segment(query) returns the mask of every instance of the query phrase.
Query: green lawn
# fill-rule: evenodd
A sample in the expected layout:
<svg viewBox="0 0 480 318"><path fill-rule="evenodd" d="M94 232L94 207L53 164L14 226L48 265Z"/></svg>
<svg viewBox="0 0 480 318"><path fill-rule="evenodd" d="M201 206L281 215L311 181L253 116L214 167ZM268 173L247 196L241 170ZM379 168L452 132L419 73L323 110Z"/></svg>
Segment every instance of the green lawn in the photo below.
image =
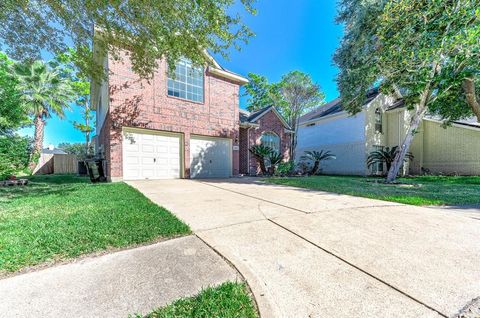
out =
<svg viewBox="0 0 480 318"><path fill-rule="evenodd" d="M172 304L158 309L145 317L149 318L208 318L212 317L231 318L256 318L258 316L251 298L246 289L245 285L238 283L228 282L214 288L208 288L204 290L198 295L194 297L177 300Z"/></svg>
<svg viewBox="0 0 480 318"><path fill-rule="evenodd" d="M74 176L37 176L29 178L31 182L27 187L0 187L0 272L12 272L28 266L71 258L87 253L128 246L164 238L173 237L190 233L189 227L163 208L157 206L136 190L124 183L91 184L88 179Z"/></svg>
<svg viewBox="0 0 480 318"><path fill-rule="evenodd" d="M396 202L415 205L473 205L480 204L480 177L458 177L436 176L423 176L408 178L402 178L398 179L399 184L390 185L383 183L383 179L348 176L314 176L312 177L270 178L265 180L271 183L332 192Z"/></svg>

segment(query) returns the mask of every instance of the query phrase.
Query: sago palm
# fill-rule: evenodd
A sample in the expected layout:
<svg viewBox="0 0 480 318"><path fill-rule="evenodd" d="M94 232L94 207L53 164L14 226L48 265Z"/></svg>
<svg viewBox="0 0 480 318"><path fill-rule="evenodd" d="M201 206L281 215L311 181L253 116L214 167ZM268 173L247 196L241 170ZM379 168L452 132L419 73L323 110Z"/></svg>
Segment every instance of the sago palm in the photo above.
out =
<svg viewBox="0 0 480 318"><path fill-rule="evenodd" d="M393 148L386 147L383 149L372 151L369 155L367 159L367 164L369 168L376 164L385 164L388 172L390 169L391 165L395 158L398 152L398 146L391 147ZM411 152L407 152L404 161L413 160L414 157Z"/></svg>
<svg viewBox="0 0 480 318"><path fill-rule="evenodd" d="M268 162L269 160L270 166L268 170L269 174L274 175L277 165L281 163L283 160L283 155L278 152L274 151L271 151L271 152L267 157Z"/></svg>
<svg viewBox="0 0 480 318"><path fill-rule="evenodd" d="M65 109L69 107L69 103L74 98L71 86L67 79L63 78L57 70L50 68L44 61L36 61L29 64L17 64L13 66L14 74L18 80L18 89L21 93L21 100L25 107L33 118L34 126L35 127L34 136L33 158L40 153L43 145L45 122L54 114L63 119ZM36 163L31 162L31 169Z"/></svg>
<svg viewBox="0 0 480 318"><path fill-rule="evenodd" d="M265 159L269 157L273 150L270 147L266 146L259 144L261 145L256 145L252 146L249 150L257 160L259 163L262 174L267 174L267 171L265 163Z"/></svg>
<svg viewBox="0 0 480 318"><path fill-rule="evenodd" d="M319 150L321 151L305 151L303 156L300 158L303 160L311 161L313 162L313 166L309 174L313 175L317 174L318 170L319 170L321 161L336 159L336 156L329 151Z"/></svg>

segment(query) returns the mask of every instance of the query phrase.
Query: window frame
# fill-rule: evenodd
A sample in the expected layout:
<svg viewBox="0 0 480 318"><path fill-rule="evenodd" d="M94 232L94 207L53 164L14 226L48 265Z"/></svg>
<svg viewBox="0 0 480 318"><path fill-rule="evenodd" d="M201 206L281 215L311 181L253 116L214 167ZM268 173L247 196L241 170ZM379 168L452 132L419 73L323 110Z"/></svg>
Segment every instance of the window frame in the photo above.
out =
<svg viewBox="0 0 480 318"><path fill-rule="evenodd" d="M383 114L381 109L380 108L376 108L375 110L374 117L374 123L375 133L379 133L383 134Z"/></svg>
<svg viewBox="0 0 480 318"><path fill-rule="evenodd" d="M384 171L384 163L379 162L375 164L373 164L371 170L372 170L372 174L377 175L383 175ZM380 151L384 150L385 147L380 145L373 145L373 151Z"/></svg>
<svg viewBox="0 0 480 318"><path fill-rule="evenodd" d="M188 73L188 66L192 69L198 68L200 71L199 67L194 67L191 61L187 59L183 58L177 62L184 62L186 65L185 82L181 82L176 79L170 77L170 73L167 69L166 74L166 94L168 98L172 98L190 102L203 105L205 102L205 68L201 66L202 84L201 82L202 97L201 101L194 100L188 98L187 86L191 86L196 88L200 88L200 86L192 85L194 84L189 84L187 79ZM169 84L170 81L178 82L185 85L185 91L186 97L177 96L173 95L170 95L170 91ZM177 67L177 63L175 66L175 72Z"/></svg>
<svg viewBox="0 0 480 318"><path fill-rule="evenodd" d="M278 144L277 142L278 147L279 148L275 149L274 148L269 146L270 148L279 153L281 153L281 139L279 135L272 131L265 131L267 132L263 132L260 138L260 144L264 145L263 138L268 135L273 136L276 138L277 138ZM271 143L273 143L273 141L268 141Z"/></svg>

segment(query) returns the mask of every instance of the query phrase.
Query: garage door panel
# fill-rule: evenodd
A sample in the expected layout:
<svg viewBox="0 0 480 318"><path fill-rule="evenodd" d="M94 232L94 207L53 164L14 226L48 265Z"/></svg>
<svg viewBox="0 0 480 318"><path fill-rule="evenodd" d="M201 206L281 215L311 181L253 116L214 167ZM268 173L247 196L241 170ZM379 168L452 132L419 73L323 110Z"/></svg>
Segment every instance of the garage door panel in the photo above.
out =
<svg viewBox="0 0 480 318"><path fill-rule="evenodd" d="M155 179L180 178L181 157L180 136L153 134L147 131L145 133L141 132L133 132L124 133L123 149L124 179L130 180L139 179Z"/></svg>
<svg viewBox="0 0 480 318"><path fill-rule="evenodd" d="M232 172L231 163L231 141L227 139L215 138L216 139L196 137L191 139L190 164L191 178L223 178L230 177Z"/></svg>

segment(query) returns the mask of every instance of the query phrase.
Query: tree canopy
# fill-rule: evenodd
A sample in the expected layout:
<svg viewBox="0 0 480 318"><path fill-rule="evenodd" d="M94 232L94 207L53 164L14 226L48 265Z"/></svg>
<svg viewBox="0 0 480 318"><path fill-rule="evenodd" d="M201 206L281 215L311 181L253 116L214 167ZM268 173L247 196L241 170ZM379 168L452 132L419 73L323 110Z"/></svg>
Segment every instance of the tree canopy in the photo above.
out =
<svg viewBox="0 0 480 318"><path fill-rule="evenodd" d="M69 104L76 96L69 79L63 76L60 70L53 68L43 61L40 60L24 64L20 63L15 64L14 70L18 83L17 87L21 95L22 104L33 119L35 128L34 135L34 144L31 168L34 168L35 162L35 156L39 155L43 146L44 130L46 122L53 114L57 115L59 118L63 118L65 109L69 108Z"/></svg>
<svg viewBox="0 0 480 318"><path fill-rule="evenodd" d="M313 82L312 78L309 75L297 70L290 72L283 76L279 84L281 95L281 99L278 103L281 112L294 132L291 136L290 159L295 160L299 120L302 115L316 107L324 104L325 95L318 84Z"/></svg>
<svg viewBox="0 0 480 318"><path fill-rule="evenodd" d="M248 76L249 83L244 86L245 91L244 96L248 96L247 103L247 110L252 112L269 106L273 106L277 104L282 102L280 86L279 83L269 83L268 79L264 76L253 73L249 73Z"/></svg>
<svg viewBox="0 0 480 318"><path fill-rule="evenodd" d="M403 98L407 106L411 108L418 103L427 84L430 88L428 102L429 112L441 115L447 122L474 115L473 108L468 104L465 88L466 79L471 79L478 91L480 79L480 0L439 1L417 0L386 1L382 0L372 1L344 0L340 4L340 8L337 20L345 25L345 34L340 47L335 54L334 60L341 70L337 79L340 92L346 108L353 113L360 111L366 96L367 90L378 84L383 92Z"/></svg>
<svg viewBox="0 0 480 318"><path fill-rule="evenodd" d="M242 42L246 42L253 34L241 20L240 15L231 8L236 0L209 0L195 1L187 0L103 1L73 0L56 1L52 0L2 0L0 12L0 44L12 56L20 60L31 59L38 59L42 50L57 54L67 51L72 42L78 54L78 66L88 73L97 74L102 71L100 67L94 63L91 52L94 28L101 31L101 36L96 39L96 48L108 51L114 57L118 57L118 46L128 48L135 72L143 77L149 77L157 66L157 60L164 56L172 66L180 57L185 57L200 65L211 62L204 53L206 49L227 56L227 48L232 47L239 49ZM256 0L241 0L243 10L255 14L252 4Z"/></svg>
<svg viewBox="0 0 480 318"><path fill-rule="evenodd" d="M405 139L389 174L388 180L394 179L407 152L416 130L425 113L437 114L449 122L477 114L479 121L478 92L480 77L480 0L450 0L442 1L420 0L379 0L373 1L341 0L337 21L345 25L344 37L333 59L340 69L337 80L344 106L349 112L354 113L361 111L369 89L379 85L381 92L403 99L407 108L412 111L410 126Z"/></svg>
<svg viewBox="0 0 480 318"><path fill-rule="evenodd" d="M320 106L324 103L325 95L318 84L314 83L310 75L297 70L284 74L278 83L269 83L268 79L264 76L251 73L248 74L250 82L245 86L246 90L244 96L249 96L247 109L250 111L255 111L268 106L275 106L276 108L295 132L291 138L290 159L294 160L297 141L297 136L298 124L300 116L311 110L312 108Z"/></svg>
<svg viewBox="0 0 480 318"><path fill-rule="evenodd" d="M9 59L4 53L0 52L0 135L9 134L15 130L30 123L30 121L26 111L21 101L20 94L17 88L17 81L11 71L14 62Z"/></svg>

